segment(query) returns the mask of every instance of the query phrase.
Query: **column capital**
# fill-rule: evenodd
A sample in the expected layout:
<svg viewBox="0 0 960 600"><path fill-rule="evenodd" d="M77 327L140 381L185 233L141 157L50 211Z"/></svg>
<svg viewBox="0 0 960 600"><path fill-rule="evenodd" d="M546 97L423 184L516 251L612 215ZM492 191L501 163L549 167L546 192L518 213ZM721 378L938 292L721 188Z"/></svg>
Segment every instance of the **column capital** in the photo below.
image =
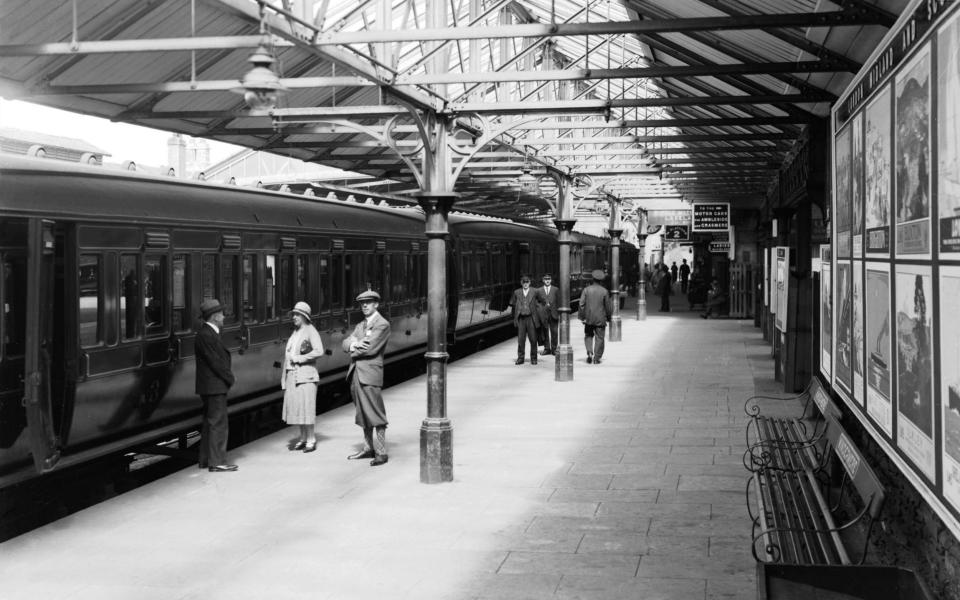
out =
<svg viewBox="0 0 960 600"><path fill-rule="evenodd" d="M461 194L454 192L438 192L422 191L415 194L414 195L419 205L425 210L446 208L448 210L451 208L455 201L461 197Z"/></svg>
<svg viewBox="0 0 960 600"><path fill-rule="evenodd" d="M448 215L460 194L451 192L425 192L415 194L419 205L425 213L426 220L425 227L425 233L428 238L442 238L448 235Z"/></svg>
<svg viewBox="0 0 960 600"><path fill-rule="evenodd" d="M577 221L576 219L555 219L554 222L555 225L559 231L572 231L573 227Z"/></svg>
<svg viewBox="0 0 960 600"><path fill-rule="evenodd" d="M622 234L624 230L622 229L607 229L608 233L612 239L618 239Z"/></svg>

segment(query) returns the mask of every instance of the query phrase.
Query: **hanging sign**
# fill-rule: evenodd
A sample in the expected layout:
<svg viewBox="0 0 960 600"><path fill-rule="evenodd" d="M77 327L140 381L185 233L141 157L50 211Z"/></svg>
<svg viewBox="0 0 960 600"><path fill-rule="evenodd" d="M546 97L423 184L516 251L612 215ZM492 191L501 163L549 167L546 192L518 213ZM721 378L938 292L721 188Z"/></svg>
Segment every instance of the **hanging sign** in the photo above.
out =
<svg viewBox="0 0 960 600"><path fill-rule="evenodd" d="M704 232L727 231L730 225L730 203L693 203L693 232Z"/></svg>
<svg viewBox="0 0 960 600"><path fill-rule="evenodd" d="M689 225L665 225L664 238L669 241L688 241L690 238L690 229Z"/></svg>

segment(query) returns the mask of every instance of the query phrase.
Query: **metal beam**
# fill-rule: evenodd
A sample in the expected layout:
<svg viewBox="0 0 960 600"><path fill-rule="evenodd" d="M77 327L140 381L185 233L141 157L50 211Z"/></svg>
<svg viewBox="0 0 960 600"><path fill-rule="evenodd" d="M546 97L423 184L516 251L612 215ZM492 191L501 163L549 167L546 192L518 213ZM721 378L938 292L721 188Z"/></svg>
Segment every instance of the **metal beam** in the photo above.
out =
<svg viewBox="0 0 960 600"><path fill-rule="evenodd" d="M452 103L446 111L453 114L464 113L476 113L490 115L520 114L525 115L546 112L570 114L588 114L603 113L615 108L678 106L699 105L805 103L827 102L829 98L819 94L776 94L772 95L744 95L698 96L663 98L649 98L544 102L503 102L492 105L488 103Z"/></svg>

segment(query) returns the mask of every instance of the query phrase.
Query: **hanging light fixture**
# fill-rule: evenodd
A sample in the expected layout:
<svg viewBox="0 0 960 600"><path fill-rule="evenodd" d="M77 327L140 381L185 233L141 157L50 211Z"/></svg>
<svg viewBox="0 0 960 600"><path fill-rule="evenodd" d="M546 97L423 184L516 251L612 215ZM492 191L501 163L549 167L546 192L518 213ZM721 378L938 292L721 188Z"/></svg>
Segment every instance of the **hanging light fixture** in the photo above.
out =
<svg viewBox="0 0 960 600"><path fill-rule="evenodd" d="M241 79L239 86L232 91L242 94L247 105L253 110L268 110L276 107L279 94L286 91L286 87L282 83L272 67L276 60L269 48L269 38L266 31L265 8L261 2L260 7L260 29L261 41L256 50L247 60L253 66Z"/></svg>
<svg viewBox="0 0 960 600"><path fill-rule="evenodd" d="M532 175L528 163L528 155L526 147L524 149L524 163L521 176L519 178L519 182L520 192L524 194L536 194L538 191L538 179Z"/></svg>

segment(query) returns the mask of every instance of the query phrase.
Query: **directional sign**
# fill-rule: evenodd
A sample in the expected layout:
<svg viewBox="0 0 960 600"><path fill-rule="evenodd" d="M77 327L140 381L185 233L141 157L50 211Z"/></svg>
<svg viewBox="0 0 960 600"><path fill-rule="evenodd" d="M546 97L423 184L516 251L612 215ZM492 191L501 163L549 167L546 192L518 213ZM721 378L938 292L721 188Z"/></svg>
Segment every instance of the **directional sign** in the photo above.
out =
<svg viewBox="0 0 960 600"><path fill-rule="evenodd" d="M686 241L690 239L690 227L687 225L665 225L664 239L671 241Z"/></svg>
<svg viewBox="0 0 960 600"><path fill-rule="evenodd" d="M730 203L693 203L693 232L702 232L727 231L730 224Z"/></svg>

